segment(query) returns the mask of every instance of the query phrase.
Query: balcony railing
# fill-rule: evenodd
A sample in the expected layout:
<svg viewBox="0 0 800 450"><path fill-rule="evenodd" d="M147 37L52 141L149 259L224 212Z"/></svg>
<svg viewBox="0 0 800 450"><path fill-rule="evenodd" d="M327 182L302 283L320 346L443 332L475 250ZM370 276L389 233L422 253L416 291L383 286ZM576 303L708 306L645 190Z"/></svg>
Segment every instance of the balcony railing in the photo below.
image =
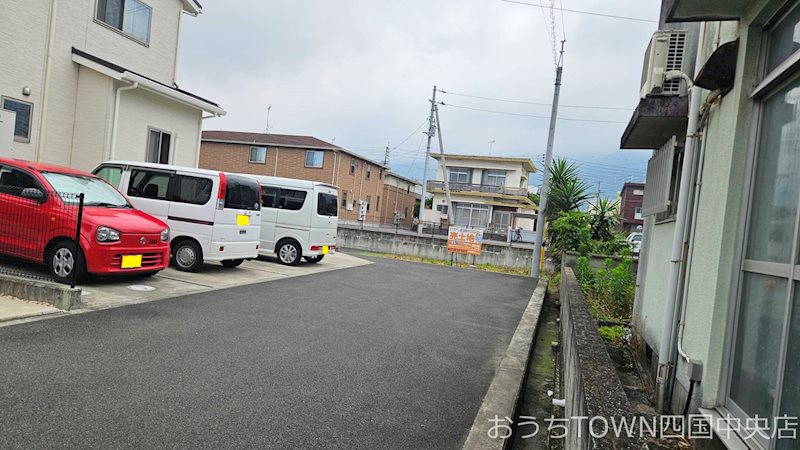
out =
<svg viewBox="0 0 800 450"><path fill-rule="evenodd" d="M528 191L524 188L519 188L491 185L480 184L460 183L455 183L451 182L449 185L451 192L476 192L498 194L520 196L528 196ZM427 187L427 191L441 190L445 190L445 183L442 181L429 181Z"/></svg>

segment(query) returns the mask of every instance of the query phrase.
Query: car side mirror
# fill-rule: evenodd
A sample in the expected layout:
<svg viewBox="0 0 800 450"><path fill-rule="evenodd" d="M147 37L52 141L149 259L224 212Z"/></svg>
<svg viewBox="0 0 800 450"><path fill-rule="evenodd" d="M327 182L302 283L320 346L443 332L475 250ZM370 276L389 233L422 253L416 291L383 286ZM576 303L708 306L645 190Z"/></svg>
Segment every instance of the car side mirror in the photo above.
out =
<svg viewBox="0 0 800 450"><path fill-rule="evenodd" d="M40 202L44 201L46 197L43 191L37 188L26 188L22 190L21 195L22 197Z"/></svg>

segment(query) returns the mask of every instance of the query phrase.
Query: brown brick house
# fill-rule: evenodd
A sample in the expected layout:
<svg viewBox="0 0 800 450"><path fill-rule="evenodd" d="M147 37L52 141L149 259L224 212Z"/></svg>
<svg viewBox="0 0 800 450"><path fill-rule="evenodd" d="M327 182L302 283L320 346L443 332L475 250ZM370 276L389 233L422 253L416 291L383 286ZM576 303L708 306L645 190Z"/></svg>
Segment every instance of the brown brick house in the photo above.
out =
<svg viewBox="0 0 800 450"><path fill-rule="evenodd" d="M620 224L624 231L630 232L641 228L643 224L642 209L645 184L643 183L626 182L623 185L620 195Z"/></svg>
<svg viewBox="0 0 800 450"><path fill-rule="evenodd" d="M404 220L411 224L416 184L410 180L389 173L387 167L335 145L310 136L301 136L225 131L203 131L198 167L214 170L301 179L329 183L339 187L340 207L340 221L357 222L359 200L369 204L366 222L392 224L394 219L395 205L401 205L401 215L407 206L409 212ZM414 183L402 196L402 190L408 183Z"/></svg>

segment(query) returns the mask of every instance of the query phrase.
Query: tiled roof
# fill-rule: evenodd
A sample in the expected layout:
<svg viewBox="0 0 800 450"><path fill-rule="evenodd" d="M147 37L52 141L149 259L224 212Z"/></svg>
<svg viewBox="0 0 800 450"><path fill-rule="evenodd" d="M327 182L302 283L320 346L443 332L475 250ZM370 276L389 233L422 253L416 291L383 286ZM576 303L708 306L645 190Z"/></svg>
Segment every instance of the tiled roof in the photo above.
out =
<svg viewBox="0 0 800 450"><path fill-rule="evenodd" d="M216 141L238 143L248 143L266 145L290 147L317 148L344 150L335 145L310 136L304 136L272 134L215 130L208 131L203 131L202 140L207 141Z"/></svg>

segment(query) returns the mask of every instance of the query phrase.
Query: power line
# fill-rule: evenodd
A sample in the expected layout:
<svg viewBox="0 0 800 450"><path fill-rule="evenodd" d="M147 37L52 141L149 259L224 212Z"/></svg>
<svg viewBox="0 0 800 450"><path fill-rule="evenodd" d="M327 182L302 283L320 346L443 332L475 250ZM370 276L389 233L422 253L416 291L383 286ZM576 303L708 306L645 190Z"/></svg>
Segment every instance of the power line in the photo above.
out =
<svg viewBox="0 0 800 450"><path fill-rule="evenodd" d="M510 103L525 104L543 106L552 106L548 103L505 99L491 97L474 95L458 93L449 91L439 90L439 92L449 95L480 99L484 100ZM576 105L560 105L560 107L570 108L585 109L617 110L628 111L632 111L632 108L598 106Z"/></svg>
<svg viewBox="0 0 800 450"><path fill-rule="evenodd" d="M438 102L443 106L449 106L449 107L489 113L508 115L527 117L546 119L550 119L550 117L527 114L482 109L469 107L442 103L444 102ZM559 120L582 122L601 123L624 124L629 122L617 121L611 121L587 119L561 118Z"/></svg>
<svg viewBox="0 0 800 450"><path fill-rule="evenodd" d="M552 8L563 12L567 12L581 14L603 17L642 22L653 23L658 23L658 21L654 20L632 17L608 14L607 14L562 8ZM505 2L518 4L536 7L541 8L548 8L543 5L539 4L531 3L515 0L500 0Z"/></svg>

